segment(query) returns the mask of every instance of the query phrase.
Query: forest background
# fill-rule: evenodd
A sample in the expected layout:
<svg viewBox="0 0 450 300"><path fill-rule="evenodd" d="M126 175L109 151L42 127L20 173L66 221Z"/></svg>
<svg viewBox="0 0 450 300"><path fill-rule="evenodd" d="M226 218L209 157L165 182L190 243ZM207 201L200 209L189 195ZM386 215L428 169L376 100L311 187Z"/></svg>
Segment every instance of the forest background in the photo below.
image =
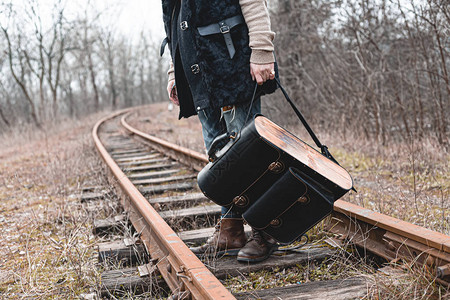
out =
<svg viewBox="0 0 450 300"><path fill-rule="evenodd" d="M348 0L325 1L269 0L273 29L276 33L275 47L282 80L305 115L315 128L368 139L385 145L394 141L409 141L413 139L431 139L448 148L450 84L449 80L450 24L449 0L406 1L402 0ZM79 5L76 11L67 8L66 0L44 1L48 7L42 10L42 1L0 1L0 134L19 128L41 127L45 124L57 124L69 118L78 118L89 113L163 101L167 101L166 90L168 58L159 56L162 33L153 31L147 26L133 30L133 36L120 31L115 23L120 5L100 8L91 1ZM285 126L297 121L287 106L281 105L277 96L266 101L271 117ZM153 17L151 24L161 24L162 20ZM42 11L51 11L44 16Z"/></svg>

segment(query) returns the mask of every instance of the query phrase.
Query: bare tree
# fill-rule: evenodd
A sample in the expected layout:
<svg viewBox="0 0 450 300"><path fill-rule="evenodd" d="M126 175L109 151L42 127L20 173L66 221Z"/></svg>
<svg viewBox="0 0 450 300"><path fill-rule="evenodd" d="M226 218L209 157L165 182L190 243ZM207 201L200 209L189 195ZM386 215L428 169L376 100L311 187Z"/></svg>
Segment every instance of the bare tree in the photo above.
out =
<svg viewBox="0 0 450 300"><path fill-rule="evenodd" d="M27 84L26 78L27 74L25 63L25 57L23 51L20 47L21 43L21 35L18 36L18 48L13 48L10 37L7 27L1 26L2 31L7 43L7 53L9 65L9 69L13 78L17 84L20 88L26 100L29 104L31 111L31 117L36 126L40 127L40 123L37 116L35 104L32 98L32 92Z"/></svg>
<svg viewBox="0 0 450 300"><path fill-rule="evenodd" d="M53 118L57 117L58 105L58 92L60 85L61 67L64 57L69 49L66 38L71 27L64 28L64 7L62 4L61 0L58 0L53 10L54 17L54 21L51 27L51 34L50 32L51 40L49 46L44 48L44 52L46 56L47 68L46 76L48 85L51 91L53 103Z"/></svg>
<svg viewBox="0 0 450 300"><path fill-rule="evenodd" d="M274 10L275 27L278 32L276 42L279 64L283 80L310 120L321 126L346 133L350 130L383 143L394 138L410 139L411 135L419 137L435 136L441 144L448 145L448 106L450 97L448 72L449 66L448 30L449 18L448 7L443 0L428 0L420 4L413 1L408 5L396 0L304 1L278 0Z"/></svg>
<svg viewBox="0 0 450 300"><path fill-rule="evenodd" d="M118 93L117 89L116 76L115 72L116 64L114 47L115 41L114 32L108 31L110 32L102 32L101 38L101 45L103 54L101 58L103 61L108 75L108 79L109 83L107 85L110 95L112 108L115 109L117 108Z"/></svg>

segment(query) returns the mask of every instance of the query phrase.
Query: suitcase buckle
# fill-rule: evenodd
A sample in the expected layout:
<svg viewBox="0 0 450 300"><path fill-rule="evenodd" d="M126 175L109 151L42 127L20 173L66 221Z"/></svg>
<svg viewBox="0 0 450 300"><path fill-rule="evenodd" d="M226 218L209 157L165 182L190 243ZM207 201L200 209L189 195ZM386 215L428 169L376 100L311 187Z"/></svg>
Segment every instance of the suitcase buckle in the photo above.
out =
<svg viewBox="0 0 450 300"><path fill-rule="evenodd" d="M247 206L249 202L249 200L246 196L242 195L243 196L236 196L233 200L233 202L236 206L243 207Z"/></svg>
<svg viewBox="0 0 450 300"><path fill-rule="evenodd" d="M282 223L281 219L277 218L273 220L270 223L271 226L274 227L280 227Z"/></svg>
<svg viewBox="0 0 450 300"><path fill-rule="evenodd" d="M280 161L275 161L277 162L272 162L268 167L269 171L270 171L276 174L282 172L284 169L284 164Z"/></svg>
<svg viewBox="0 0 450 300"><path fill-rule="evenodd" d="M308 204L310 200L309 199L307 196L301 196L297 201L302 204L305 205L303 204Z"/></svg>

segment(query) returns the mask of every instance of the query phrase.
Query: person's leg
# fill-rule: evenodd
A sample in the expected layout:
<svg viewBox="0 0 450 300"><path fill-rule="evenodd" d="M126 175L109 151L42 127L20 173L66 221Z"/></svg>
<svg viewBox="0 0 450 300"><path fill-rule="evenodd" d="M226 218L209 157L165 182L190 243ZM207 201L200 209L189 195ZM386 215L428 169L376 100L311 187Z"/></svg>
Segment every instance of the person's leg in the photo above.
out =
<svg viewBox="0 0 450 300"><path fill-rule="evenodd" d="M229 212L226 208L222 207L222 215L221 219L215 227L215 233L208 239L206 243L200 246L190 248L193 253L197 255L236 255L245 244L247 240L246 236L244 232L242 215ZM202 131L206 150L208 151L214 139L218 136L228 131L221 110L206 109L197 113L202 126Z"/></svg>
<svg viewBox="0 0 450 300"><path fill-rule="evenodd" d="M230 107L226 107L222 108L223 117L226 125L227 130L229 133L233 132L238 133L244 126L246 121L250 121L254 115L261 113L261 101L258 97L253 103L250 110L250 103L241 103Z"/></svg>
<svg viewBox="0 0 450 300"><path fill-rule="evenodd" d="M243 227L243 220L241 215L229 209L222 207L222 216L212 237L202 246L190 248L197 255L211 254L216 255L238 255L238 261L245 262L257 262L267 259L276 248L276 244L272 239L265 237L263 233L252 228L252 234L248 242L245 235ZM250 103L237 105L223 108L221 114L216 112L206 111L200 112L199 116L202 126L205 145L208 150L215 137L225 132L239 132L248 121L252 119L254 115L261 112L261 108L260 99L257 99L250 109ZM226 129L222 126L224 121Z"/></svg>
<svg viewBox="0 0 450 300"><path fill-rule="evenodd" d="M220 109L206 109L198 112L198 117L202 126L202 132L206 151L208 151L214 139L218 136L226 132L227 128L225 122L221 117L221 113Z"/></svg>

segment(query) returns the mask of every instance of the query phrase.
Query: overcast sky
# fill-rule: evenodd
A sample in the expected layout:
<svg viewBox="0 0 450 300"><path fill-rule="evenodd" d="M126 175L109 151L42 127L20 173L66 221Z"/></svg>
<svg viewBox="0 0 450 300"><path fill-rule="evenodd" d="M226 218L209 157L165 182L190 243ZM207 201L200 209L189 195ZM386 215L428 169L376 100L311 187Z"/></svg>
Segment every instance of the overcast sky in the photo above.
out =
<svg viewBox="0 0 450 300"><path fill-rule="evenodd" d="M126 1L118 1L118 6L122 8L119 13L118 28L123 32L131 36L132 35L141 28L148 28L152 33L155 38L162 38L165 34L162 19L162 13L161 0L130 0ZM111 2L111 0L105 1L101 1L97 0L98 3Z"/></svg>
<svg viewBox="0 0 450 300"><path fill-rule="evenodd" d="M142 30L146 32L151 32L152 37L156 40L162 39L165 35L163 28L161 0L79 0L75 1L67 0L62 0L65 10L65 16L69 19L74 19L78 16L83 16L88 3L99 12L102 12L101 23L105 26L111 26L115 27L121 32L131 38L137 37ZM56 0L13 0L12 3L16 12L17 24L21 24L20 18L27 19L26 15L26 11L30 12L30 7L34 6L37 11L39 11L44 28L51 25L51 15L54 11L53 7ZM0 23L5 26L9 23L7 18L0 10Z"/></svg>

